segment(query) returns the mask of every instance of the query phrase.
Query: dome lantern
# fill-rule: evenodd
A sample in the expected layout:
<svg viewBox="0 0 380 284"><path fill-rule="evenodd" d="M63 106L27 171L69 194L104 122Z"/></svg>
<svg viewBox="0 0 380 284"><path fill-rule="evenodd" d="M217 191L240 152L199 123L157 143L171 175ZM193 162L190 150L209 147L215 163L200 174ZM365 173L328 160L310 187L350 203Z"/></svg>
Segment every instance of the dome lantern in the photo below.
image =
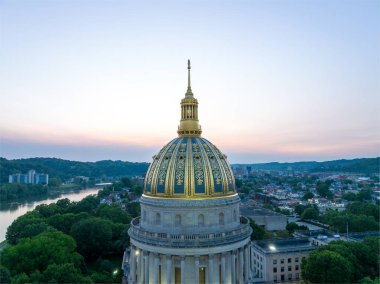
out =
<svg viewBox="0 0 380 284"><path fill-rule="evenodd" d="M177 133L178 133L179 137L200 137L202 132L201 127L199 124L198 115L198 102L196 98L194 98L191 87L190 71L191 69L190 60L188 60L188 84L187 91L184 98L181 101L181 118Z"/></svg>

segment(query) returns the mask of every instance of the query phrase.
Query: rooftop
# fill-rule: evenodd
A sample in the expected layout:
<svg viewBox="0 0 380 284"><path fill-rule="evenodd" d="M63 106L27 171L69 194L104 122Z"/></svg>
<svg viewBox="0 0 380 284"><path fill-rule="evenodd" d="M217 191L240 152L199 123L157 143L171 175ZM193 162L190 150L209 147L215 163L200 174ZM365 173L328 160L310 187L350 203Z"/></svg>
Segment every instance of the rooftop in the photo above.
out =
<svg viewBox="0 0 380 284"><path fill-rule="evenodd" d="M243 205L240 207L241 215L249 217L252 216L283 216L283 215L268 209L256 207L254 206L247 206Z"/></svg>
<svg viewBox="0 0 380 284"><path fill-rule="evenodd" d="M310 242L307 238L296 238L298 239L277 240L273 240L259 241L253 242L253 245L260 250L265 253L269 253L271 254L285 252L290 252L305 251L312 250L315 248Z"/></svg>

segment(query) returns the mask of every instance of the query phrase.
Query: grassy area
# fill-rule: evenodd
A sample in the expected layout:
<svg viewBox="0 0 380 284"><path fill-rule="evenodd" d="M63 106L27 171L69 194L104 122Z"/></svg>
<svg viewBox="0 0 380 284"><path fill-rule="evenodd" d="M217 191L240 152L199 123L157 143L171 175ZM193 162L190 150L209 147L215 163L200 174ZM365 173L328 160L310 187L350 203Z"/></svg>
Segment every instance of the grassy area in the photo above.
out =
<svg viewBox="0 0 380 284"><path fill-rule="evenodd" d="M63 184L59 186L59 189L66 189L76 188L80 187L76 184Z"/></svg>

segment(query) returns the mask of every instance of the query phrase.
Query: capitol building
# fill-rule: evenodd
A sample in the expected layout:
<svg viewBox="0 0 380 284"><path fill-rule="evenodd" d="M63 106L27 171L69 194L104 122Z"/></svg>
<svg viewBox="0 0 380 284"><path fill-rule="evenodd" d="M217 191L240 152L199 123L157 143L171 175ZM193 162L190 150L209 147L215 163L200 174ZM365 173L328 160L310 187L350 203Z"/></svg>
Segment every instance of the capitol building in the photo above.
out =
<svg viewBox="0 0 380 284"><path fill-rule="evenodd" d="M252 231L247 218L240 216L239 210L240 198L236 192L234 176L226 156L213 144L201 136L202 132L198 117L198 102L192 91L190 81L190 60L188 66L188 85L186 95L181 101L181 117L178 129L178 136L166 145L154 156L145 178L144 192L140 200L141 216L132 220L129 231L131 245L124 255L123 267L125 277L128 283L247 283L252 281L250 237Z"/></svg>

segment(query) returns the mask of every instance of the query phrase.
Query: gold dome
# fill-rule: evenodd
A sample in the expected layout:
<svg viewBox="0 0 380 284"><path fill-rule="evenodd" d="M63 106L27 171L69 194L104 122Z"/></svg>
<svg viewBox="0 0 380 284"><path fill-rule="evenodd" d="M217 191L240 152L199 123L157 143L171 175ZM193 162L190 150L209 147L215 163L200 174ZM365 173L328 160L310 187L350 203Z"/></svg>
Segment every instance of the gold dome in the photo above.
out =
<svg viewBox="0 0 380 284"><path fill-rule="evenodd" d="M146 175L144 187L144 194L150 196L170 198L203 198L218 197L235 194L236 192L234 176L226 156L219 151L214 145L207 140L200 137L202 132L198 120L198 102L193 95L190 84L190 61L188 61L188 88L184 98L181 102L181 118L178 133L179 137L173 140L163 147L159 153L155 155Z"/></svg>

